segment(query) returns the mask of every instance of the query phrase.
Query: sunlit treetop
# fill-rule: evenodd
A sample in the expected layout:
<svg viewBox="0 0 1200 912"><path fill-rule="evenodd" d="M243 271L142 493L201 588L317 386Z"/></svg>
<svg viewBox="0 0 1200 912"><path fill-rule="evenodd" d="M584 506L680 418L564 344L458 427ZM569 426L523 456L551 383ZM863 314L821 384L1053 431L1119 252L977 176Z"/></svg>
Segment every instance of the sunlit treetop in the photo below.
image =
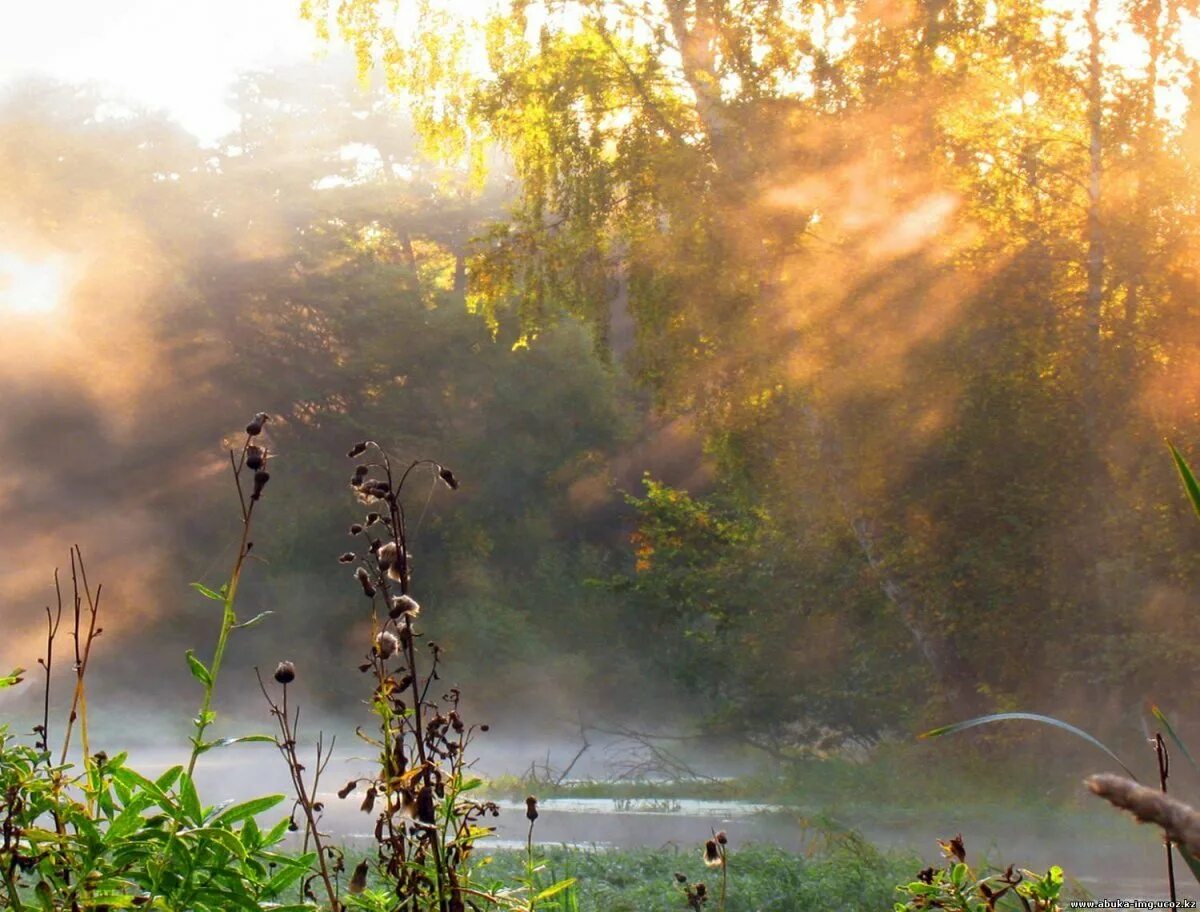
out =
<svg viewBox="0 0 1200 912"><path fill-rule="evenodd" d="M362 76L378 71L411 108L430 152L465 164L478 178L489 143L501 146L520 179L520 200L510 221L497 226L472 262L470 303L493 318L512 307L529 334L564 309L591 319L606 338L615 301L625 302L638 329L643 376L666 376L671 360L710 361L731 341L730 313L752 319L781 263L818 235L826 242L915 222L917 242L949 227L936 205L915 198L932 185L965 197L983 222L1053 209L1065 220L1077 217L1086 180L1088 5L1040 0L864 0L830 3L732 3L713 0L498 2L485 9L462 1L395 3L378 0L304 0L303 13L325 37L339 36L355 47ZM1190 2L1098 2L1108 158L1120 157L1136 144L1184 131L1194 63L1185 46L1197 20Z"/></svg>

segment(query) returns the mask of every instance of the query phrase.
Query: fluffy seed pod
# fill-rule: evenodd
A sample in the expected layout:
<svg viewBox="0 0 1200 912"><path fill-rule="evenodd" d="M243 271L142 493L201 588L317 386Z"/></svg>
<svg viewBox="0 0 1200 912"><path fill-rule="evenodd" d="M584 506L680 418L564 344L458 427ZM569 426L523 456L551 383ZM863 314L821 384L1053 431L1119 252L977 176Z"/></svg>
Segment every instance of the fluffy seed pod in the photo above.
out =
<svg viewBox="0 0 1200 912"><path fill-rule="evenodd" d="M538 800L535 796L531 795L526 798L526 818L531 822L536 821L539 815L538 808Z"/></svg>
<svg viewBox="0 0 1200 912"><path fill-rule="evenodd" d="M388 577L395 581L401 581L401 559L404 555L402 550L398 548L395 542L388 542L381 545L377 552L377 556L381 570L387 573Z"/></svg>
<svg viewBox="0 0 1200 912"><path fill-rule="evenodd" d="M367 450L367 444L365 441L356 443L347 453L347 458L355 458Z"/></svg>
<svg viewBox="0 0 1200 912"><path fill-rule="evenodd" d="M349 534L354 535L359 535L363 530L363 525L356 523L349 526Z"/></svg>
<svg viewBox="0 0 1200 912"><path fill-rule="evenodd" d="M392 597L389 615L394 620L406 615L410 618L414 618L419 616L421 608L418 602L410 596L406 595L400 595Z"/></svg>
<svg viewBox="0 0 1200 912"><path fill-rule="evenodd" d="M397 651L399 645L396 635L388 631L382 631L377 635L375 646L376 651L380 657L385 660L389 658Z"/></svg>
<svg viewBox="0 0 1200 912"><path fill-rule="evenodd" d="M355 576L362 588L366 597L371 598L376 594L376 590L370 579L368 574L365 568L360 567L355 571Z"/></svg>
<svg viewBox="0 0 1200 912"><path fill-rule="evenodd" d="M264 412L258 412L246 427L246 434L251 437L258 436L262 431L265 423L269 418L268 414Z"/></svg>
<svg viewBox="0 0 1200 912"><path fill-rule="evenodd" d="M290 661L281 661L278 665L274 673L274 679L279 683L285 685L289 684L295 680L296 674L294 663Z"/></svg>
<svg viewBox="0 0 1200 912"><path fill-rule="evenodd" d="M459 483L454 474L450 469L440 466L438 468L438 476L449 489L454 490L458 490Z"/></svg>

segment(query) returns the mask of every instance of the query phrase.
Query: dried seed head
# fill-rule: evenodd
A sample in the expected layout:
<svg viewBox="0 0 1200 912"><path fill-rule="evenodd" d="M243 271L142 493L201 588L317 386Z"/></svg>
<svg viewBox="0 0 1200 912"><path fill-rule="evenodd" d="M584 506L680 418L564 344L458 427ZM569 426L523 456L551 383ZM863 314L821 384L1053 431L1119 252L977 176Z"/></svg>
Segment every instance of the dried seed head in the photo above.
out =
<svg viewBox="0 0 1200 912"><path fill-rule="evenodd" d="M451 470L442 466L438 466L438 476L449 489L454 490L458 490L459 483L454 474Z"/></svg>
<svg viewBox="0 0 1200 912"><path fill-rule="evenodd" d="M264 424L269 419L269 415L264 412L259 412L254 417L251 422L246 426L246 434L252 437L257 436L262 432Z"/></svg>
<svg viewBox="0 0 1200 912"><path fill-rule="evenodd" d="M294 681L296 674L294 663L290 661L281 661L278 665L274 673L274 678L278 683L286 685Z"/></svg>
<svg viewBox="0 0 1200 912"><path fill-rule="evenodd" d="M348 889L351 894L358 894L364 892L366 888L369 865L368 861L364 860L359 863L356 867L351 878Z"/></svg>
<svg viewBox="0 0 1200 912"><path fill-rule="evenodd" d="M246 447L245 464L250 470L255 471L263 468L266 458L266 454L264 449L256 445L250 445Z"/></svg>
<svg viewBox="0 0 1200 912"><path fill-rule="evenodd" d="M531 822L535 821L539 816L538 809L538 800L535 796L531 795L526 798L526 818Z"/></svg>
<svg viewBox="0 0 1200 912"><path fill-rule="evenodd" d="M359 535L363 530L363 525L356 523L349 526L349 534L354 535Z"/></svg>
<svg viewBox="0 0 1200 912"><path fill-rule="evenodd" d="M711 866L719 866L721 863L721 854L715 839L711 839L706 841L704 848L704 860L706 865Z"/></svg>
<svg viewBox="0 0 1200 912"><path fill-rule="evenodd" d="M372 813L377 794L377 790L373 784L368 789L360 808L364 813Z"/></svg>
<svg viewBox="0 0 1200 912"><path fill-rule="evenodd" d="M399 645L397 637L391 631L381 631L376 638L375 649L380 657L385 660L391 657L397 650Z"/></svg>
<svg viewBox="0 0 1200 912"><path fill-rule="evenodd" d="M433 790L429 785L424 785L418 793L416 800L416 818L419 822L431 825L436 822L435 809L435 802Z"/></svg>
<svg viewBox="0 0 1200 912"><path fill-rule="evenodd" d="M369 598L374 597L376 590L370 579L369 575L364 567L358 567L354 575L361 585L365 595Z"/></svg>
<svg viewBox="0 0 1200 912"><path fill-rule="evenodd" d="M677 882L682 884L687 882L687 876L683 873L677 871L674 875L674 877Z"/></svg>
<svg viewBox="0 0 1200 912"><path fill-rule="evenodd" d="M694 887L696 896L702 901L707 897L707 887L705 883L699 882Z"/></svg>
<svg viewBox="0 0 1200 912"><path fill-rule="evenodd" d="M367 450L367 442L363 441L357 443L348 451L347 456L349 458L355 458Z"/></svg>
<svg viewBox="0 0 1200 912"><path fill-rule="evenodd" d="M264 488L270 479L269 473L261 469L255 472L254 479L253 491L251 495L251 499L256 501L260 498Z"/></svg>
<svg viewBox="0 0 1200 912"><path fill-rule="evenodd" d="M414 618L420 615L420 606L418 602L410 596L406 595L399 595L392 598L389 616L394 620L406 615L410 618Z"/></svg>
<svg viewBox="0 0 1200 912"><path fill-rule="evenodd" d="M338 559L340 563L353 563L357 556L352 552L346 552L340 555Z"/></svg>
<svg viewBox="0 0 1200 912"><path fill-rule="evenodd" d="M727 835L725 831L718 831L715 836L715 840L719 845L723 846L727 845L728 841Z"/></svg>
<svg viewBox="0 0 1200 912"><path fill-rule="evenodd" d="M343 800L348 797L355 788L357 784L357 780L349 780L337 793L338 797Z"/></svg>
<svg viewBox="0 0 1200 912"><path fill-rule="evenodd" d="M959 862L965 862L965 848L962 836L963 835L959 834L947 841L939 840L939 844L947 857L953 857Z"/></svg>
<svg viewBox="0 0 1200 912"><path fill-rule="evenodd" d="M369 526L379 522L381 518L379 513L372 512L367 515L366 520L366 524Z"/></svg>

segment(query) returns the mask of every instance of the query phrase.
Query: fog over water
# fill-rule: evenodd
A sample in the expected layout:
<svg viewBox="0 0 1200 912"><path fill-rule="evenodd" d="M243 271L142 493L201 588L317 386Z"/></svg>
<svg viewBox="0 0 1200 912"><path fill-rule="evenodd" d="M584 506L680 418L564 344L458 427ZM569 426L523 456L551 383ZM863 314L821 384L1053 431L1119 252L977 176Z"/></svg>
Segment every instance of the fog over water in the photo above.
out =
<svg viewBox="0 0 1200 912"><path fill-rule="evenodd" d="M90 745L151 774L185 761L202 690L184 651L210 664L223 612L218 593L237 563L251 473L235 476L251 416L264 412L267 460L236 605L234 628L216 686L214 738L274 731L255 671L294 661L304 757L321 731L338 742L318 792L329 834L366 854L373 824L361 785L339 800L342 784L379 769L371 704L387 602L353 573L360 562L380 571L380 495L362 490L378 451L413 472L401 491L421 661L438 663L430 694L460 687L475 771L498 788L497 847L522 847L527 829L521 790L545 787L537 839L604 851L638 846L693 854L715 830L809 856L850 837L941 865L937 840L961 831L973 858L1040 871L1055 863L1095 896L1162 896L1162 834L1117 815L1081 785L1114 761L1064 730L1018 723L920 741L918 732L987 712L1044 712L1094 733L1154 784L1153 732L1167 731L1172 795L1200 795L1200 775L1183 747L1200 727L1189 689L1200 651L1195 618L1200 532L1163 439L1200 454L1200 220L1200 118L1190 114L1182 50L1154 76L1109 37L1101 100L1084 96L1078 30L1024 71L1018 52L983 63L966 25L927 59L880 38L910 15L889 2L876 33L841 18L803 32L829 52L754 89L741 74L791 54L803 41L712 45L739 65L710 98L669 51L652 60L656 30L581 16L492 24L492 73L462 72L461 97L440 83L453 60L427 67L432 97L377 66L365 81L344 46L320 43L291 3L213 3L203 14L132 0L108 14L68 2L56 51L50 9L23 8L0 43L0 673L26 668L22 684L0 690L0 723L25 737L42 721L47 622L56 629L49 744L61 743L74 687L75 613L71 547L79 546L102 628L86 668ZM204 754L196 778L208 804L291 788L274 746L242 743ZM1103 103L1104 170L1088 157L1088 117Z"/></svg>

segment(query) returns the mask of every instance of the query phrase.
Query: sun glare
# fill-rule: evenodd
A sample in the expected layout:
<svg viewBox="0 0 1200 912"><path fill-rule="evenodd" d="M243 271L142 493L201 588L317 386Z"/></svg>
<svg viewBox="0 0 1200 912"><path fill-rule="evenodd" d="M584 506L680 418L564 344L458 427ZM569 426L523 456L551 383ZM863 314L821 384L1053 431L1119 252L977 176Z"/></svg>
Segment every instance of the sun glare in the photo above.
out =
<svg viewBox="0 0 1200 912"><path fill-rule="evenodd" d="M62 257L47 257L39 259L28 259L12 253L0 252L0 310L10 314L41 315L51 313L59 307L65 296L68 286L68 270Z"/></svg>

